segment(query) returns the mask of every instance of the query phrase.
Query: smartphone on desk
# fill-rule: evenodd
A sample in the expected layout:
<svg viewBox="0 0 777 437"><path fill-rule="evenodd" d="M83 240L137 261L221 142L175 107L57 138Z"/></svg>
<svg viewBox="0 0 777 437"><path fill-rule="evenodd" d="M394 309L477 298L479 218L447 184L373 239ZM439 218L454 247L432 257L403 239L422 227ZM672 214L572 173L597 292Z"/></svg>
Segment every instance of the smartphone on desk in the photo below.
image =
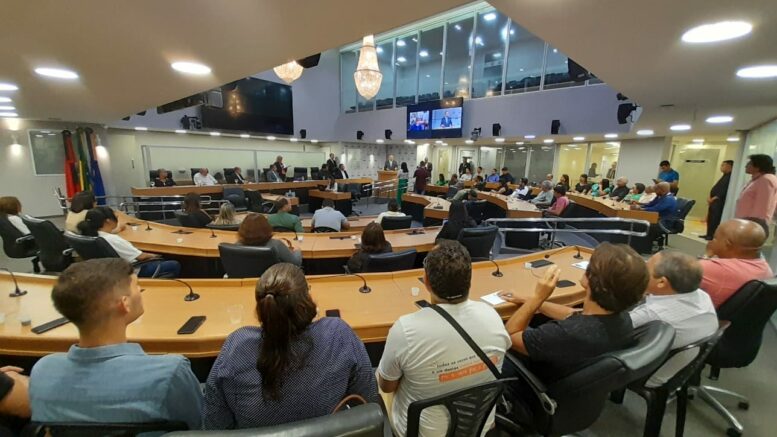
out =
<svg viewBox="0 0 777 437"><path fill-rule="evenodd" d="M206 316L193 316L183 324L177 332L180 335L192 334L197 331L197 330L202 324L206 320Z"/></svg>
<svg viewBox="0 0 777 437"><path fill-rule="evenodd" d="M339 318L341 317L339 309L329 309L331 310L326 310L325 313L326 317L334 317Z"/></svg>
<svg viewBox="0 0 777 437"><path fill-rule="evenodd" d="M417 300L419 301L415 301L415 305L419 307L420 308L425 308L430 306L431 305L428 301L424 300Z"/></svg>

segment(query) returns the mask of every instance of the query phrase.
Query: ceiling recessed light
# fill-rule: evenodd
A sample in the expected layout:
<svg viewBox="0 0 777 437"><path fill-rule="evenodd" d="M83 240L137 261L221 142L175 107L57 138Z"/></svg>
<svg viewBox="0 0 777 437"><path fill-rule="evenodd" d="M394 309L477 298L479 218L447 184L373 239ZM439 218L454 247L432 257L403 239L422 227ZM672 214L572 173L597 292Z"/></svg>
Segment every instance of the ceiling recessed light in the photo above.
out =
<svg viewBox="0 0 777 437"><path fill-rule="evenodd" d="M493 140L497 143L502 143L506 140L504 138L498 137Z"/></svg>
<svg viewBox="0 0 777 437"><path fill-rule="evenodd" d="M529 134L531 135L525 135L524 138L527 139L532 139L537 138L535 137L537 136Z"/></svg>
<svg viewBox="0 0 777 437"><path fill-rule="evenodd" d="M298 138L294 137L288 139L290 140L288 141L293 142L298 142Z"/></svg>
<svg viewBox="0 0 777 437"><path fill-rule="evenodd" d="M731 136L727 138L727 141L731 142L735 142L739 141L739 137L737 136Z"/></svg>
<svg viewBox="0 0 777 437"><path fill-rule="evenodd" d="M376 52L379 53L383 53L383 51L382 47L378 46L377 48L376 46Z"/></svg>
<svg viewBox="0 0 777 437"><path fill-rule="evenodd" d="M474 142L473 140L469 139L464 141L466 142L464 143L469 144L473 144Z"/></svg>
<svg viewBox="0 0 777 437"><path fill-rule="evenodd" d="M547 138L549 139L544 139L543 142L547 144L553 143L554 141L553 139Z"/></svg>
<svg viewBox="0 0 777 437"><path fill-rule="evenodd" d="M444 142L441 140L437 140L436 139L435 144L441 144Z"/></svg>
<svg viewBox="0 0 777 437"><path fill-rule="evenodd" d="M310 142L315 144L319 142L319 140L315 139L311 139Z"/></svg>
<svg viewBox="0 0 777 437"><path fill-rule="evenodd" d="M704 141L704 139L702 138L696 138L692 139L692 142L697 143L703 143Z"/></svg>
<svg viewBox="0 0 777 437"><path fill-rule="evenodd" d="M553 51L553 53L558 53L558 49L554 48Z"/></svg>
<svg viewBox="0 0 777 437"><path fill-rule="evenodd" d="M400 56L397 58L397 62L403 63L401 62L406 62L406 58L402 56Z"/></svg>
<svg viewBox="0 0 777 437"><path fill-rule="evenodd" d="M581 136L576 136L572 139L575 141L584 141L585 139L585 137Z"/></svg>
<svg viewBox="0 0 777 437"><path fill-rule="evenodd" d="M248 134L241 134L240 137L245 139L250 138L250 135Z"/></svg>
<svg viewBox="0 0 777 437"><path fill-rule="evenodd" d="M12 101L12 99L8 97L6 97L0 96L0 103L11 103Z"/></svg>
<svg viewBox="0 0 777 437"><path fill-rule="evenodd" d="M188 74L197 75L206 75L211 73L211 68L206 65L198 63L192 62L175 62L171 64L172 68L177 71Z"/></svg>
<svg viewBox="0 0 777 437"><path fill-rule="evenodd" d="M738 70L736 74L742 78L770 78L777 77L777 65L761 65L757 66L744 67Z"/></svg>
<svg viewBox="0 0 777 437"><path fill-rule="evenodd" d="M136 126L134 129L137 131L146 131L149 129L146 127L140 126Z"/></svg>
<svg viewBox="0 0 777 437"><path fill-rule="evenodd" d="M714 115L716 116L711 116L706 119L707 124L708 123L715 124L719 124L728 123L732 121L733 121L733 116L727 115Z"/></svg>
<svg viewBox="0 0 777 437"><path fill-rule="evenodd" d="M444 142L440 145L443 146L448 146L448 143Z"/></svg>
<svg viewBox="0 0 777 437"><path fill-rule="evenodd" d="M17 109L13 106L0 105L0 111L14 111Z"/></svg>
<svg viewBox="0 0 777 437"><path fill-rule="evenodd" d="M384 143L384 140L382 139L378 139L377 138L376 143Z"/></svg>
<svg viewBox="0 0 777 437"><path fill-rule="evenodd" d="M277 138L274 136L269 136L268 135L267 140L272 141L273 141Z"/></svg>
<svg viewBox="0 0 777 437"><path fill-rule="evenodd" d="M457 24L454 25L455 30L459 31L463 29L462 28L461 25Z"/></svg>
<svg viewBox="0 0 777 437"><path fill-rule="evenodd" d="M641 129L636 132L637 135L644 136L650 136L654 134L654 131L651 129Z"/></svg>
<svg viewBox="0 0 777 437"><path fill-rule="evenodd" d="M614 133L609 133L604 135L604 138L611 139L618 138L618 134Z"/></svg>
<svg viewBox="0 0 777 437"><path fill-rule="evenodd" d="M406 44L404 40L403 40L400 39L396 41L396 45L399 47L404 47Z"/></svg>
<svg viewBox="0 0 777 437"><path fill-rule="evenodd" d="M428 57L429 55L428 51L426 50L422 50L419 52L419 56L422 57Z"/></svg>
<svg viewBox="0 0 777 437"><path fill-rule="evenodd" d="M752 24L742 21L723 21L721 22L701 25L693 28L685 32L682 36L682 41L690 43L706 43L722 41L737 38L749 34L752 30Z"/></svg>
<svg viewBox="0 0 777 437"><path fill-rule="evenodd" d="M18 86L14 84L10 83L6 83L0 82L0 91L14 91L18 90Z"/></svg>
<svg viewBox="0 0 777 437"><path fill-rule="evenodd" d="M222 133L215 131L213 131L209 133L211 137L212 136L220 136L221 134Z"/></svg>
<svg viewBox="0 0 777 437"><path fill-rule="evenodd" d="M71 70L57 68L39 67L34 70L38 75L49 77L61 79L76 79L79 77L77 73Z"/></svg>
<svg viewBox="0 0 777 437"><path fill-rule="evenodd" d="M675 131L686 131L691 129L691 125L687 124L677 124L670 126L670 130Z"/></svg>
<svg viewBox="0 0 777 437"><path fill-rule="evenodd" d="M11 118L18 117L18 114L15 112L0 112L0 117L4 117Z"/></svg>
<svg viewBox="0 0 777 437"><path fill-rule="evenodd" d="M187 133L187 131L183 129L177 129L176 128L175 133L179 134L183 134Z"/></svg>
<svg viewBox="0 0 777 437"><path fill-rule="evenodd" d="M496 13L492 12L488 13L483 16L484 20L488 21L492 21L496 19L497 17Z"/></svg>

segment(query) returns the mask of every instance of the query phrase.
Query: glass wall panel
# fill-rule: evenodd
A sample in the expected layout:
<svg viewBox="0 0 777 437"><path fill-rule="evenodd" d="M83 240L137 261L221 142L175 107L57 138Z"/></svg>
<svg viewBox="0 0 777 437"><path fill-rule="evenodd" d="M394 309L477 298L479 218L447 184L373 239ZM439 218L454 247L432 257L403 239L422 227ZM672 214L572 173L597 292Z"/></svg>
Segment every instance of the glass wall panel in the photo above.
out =
<svg viewBox="0 0 777 437"><path fill-rule="evenodd" d="M542 71L542 65L545 47L545 42L523 28L515 22L511 22L509 29L509 49L507 63L505 94L508 94L539 90Z"/></svg>
<svg viewBox="0 0 777 437"><path fill-rule="evenodd" d="M556 181L560 180L561 175L565 174L569 176L569 181L572 182L577 180L580 174L586 172L586 161L588 150L588 144L570 144L568 145L563 145L559 147L559 162L557 175L554 175ZM570 185L574 186L574 182Z"/></svg>
<svg viewBox="0 0 777 437"><path fill-rule="evenodd" d="M471 14L465 17L450 21L448 24L446 42L446 54L444 72L443 97L469 97L469 85L471 56L474 42L473 39L473 26L474 18Z"/></svg>
<svg viewBox="0 0 777 437"><path fill-rule="evenodd" d="M502 148L492 147L481 147L480 149L479 158L477 162L477 166L483 167L484 179L488 176L493 168L497 168L499 166L502 153Z"/></svg>
<svg viewBox="0 0 777 437"><path fill-rule="evenodd" d="M531 145L531 149L528 178L530 182L538 183L545 179L547 174L552 173L555 153L555 145Z"/></svg>
<svg viewBox="0 0 777 437"><path fill-rule="evenodd" d="M544 89L550 89L584 85L584 82L573 82L570 78L567 65L568 57L556 48L548 44L546 62Z"/></svg>
<svg viewBox="0 0 777 437"><path fill-rule="evenodd" d="M342 112L348 113L356 111L356 98L357 92L353 76L356 69L358 58L358 51L348 51L340 53L341 82L340 84L341 100L341 108Z"/></svg>
<svg viewBox="0 0 777 437"><path fill-rule="evenodd" d="M396 54L395 58L396 78L396 106L404 106L415 103L417 91L417 71L416 67L417 63L417 31L413 33L397 38L395 44L395 50Z"/></svg>
<svg viewBox="0 0 777 437"><path fill-rule="evenodd" d="M472 92L472 98L501 95L505 46L508 34L508 18L495 10L487 10L477 14L477 21L476 34L474 40L474 47L475 53Z"/></svg>
<svg viewBox="0 0 777 437"><path fill-rule="evenodd" d="M440 26L433 29L422 31L420 35L419 60L419 80L418 101L421 102L440 99L440 93L443 47L444 27Z"/></svg>
<svg viewBox="0 0 777 437"><path fill-rule="evenodd" d="M528 154L528 146L509 146L505 148L504 155L504 167L507 167L510 173L516 178L524 177L526 170L526 166Z"/></svg>
<svg viewBox="0 0 777 437"><path fill-rule="evenodd" d="M379 66L381 72L383 76L380 90L375 98L376 102L376 109L392 108L394 101L394 72L392 58L393 60L393 40L388 40L377 44L376 48Z"/></svg>
<svg viewBox="0 0 777 437"><path fill-rule="evenodd" d="M620 142L607 142L605 143L591 143L591 149L590 162L589 167L586 172L591 179L598 181L607 177L610 170L615 163L616 169L620 148Z"/></svg>

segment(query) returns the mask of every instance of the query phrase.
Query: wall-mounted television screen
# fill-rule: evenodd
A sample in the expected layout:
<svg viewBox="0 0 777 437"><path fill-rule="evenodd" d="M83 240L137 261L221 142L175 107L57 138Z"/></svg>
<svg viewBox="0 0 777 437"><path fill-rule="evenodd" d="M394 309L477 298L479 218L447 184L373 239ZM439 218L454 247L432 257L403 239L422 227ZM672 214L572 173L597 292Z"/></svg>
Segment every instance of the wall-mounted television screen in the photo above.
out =
<svg viewBox="0 0 777 437"><path fill-rule="evenodd" d="M292 90L291 86L254 78L247 78L224 85L220 88L221 94L221 101L219 106L207 105L201 107L202 129L219 129L246 132L271 133L285 135L294 135L292 96Z"/></svg>
<svg viewBox="0 0 777 437"><path fill-rule="evenodd" d="M441 100L425 102L420 104L407 106L407 138L413 139L436 138L458 138L462 137L462 130L463 98L449 98Z"/></svg>

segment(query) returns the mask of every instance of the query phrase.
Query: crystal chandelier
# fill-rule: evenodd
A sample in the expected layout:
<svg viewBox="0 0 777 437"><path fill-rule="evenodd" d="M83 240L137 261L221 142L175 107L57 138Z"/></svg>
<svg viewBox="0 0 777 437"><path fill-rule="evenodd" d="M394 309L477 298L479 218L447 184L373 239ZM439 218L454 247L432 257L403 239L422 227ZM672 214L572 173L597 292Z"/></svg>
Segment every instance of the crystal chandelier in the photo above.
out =
<svg viewBox="0 0 777 437"><path fill-rule="evenodd" d="M360 95L369 100L376 96L380 88L382 81L382 74L379 69L373 34L364 37L357 68L354 74L354 79L356 87Z"/></svg>
<svg viewBox="0 0 777 437"><path fill-rule="evenodd" d="M273 69L277 76L281 79L288 84L290 84L294 81L300 77L303 71L303 67L298 64L297 61L291 61L289 62L278 66Z"/></svg>

